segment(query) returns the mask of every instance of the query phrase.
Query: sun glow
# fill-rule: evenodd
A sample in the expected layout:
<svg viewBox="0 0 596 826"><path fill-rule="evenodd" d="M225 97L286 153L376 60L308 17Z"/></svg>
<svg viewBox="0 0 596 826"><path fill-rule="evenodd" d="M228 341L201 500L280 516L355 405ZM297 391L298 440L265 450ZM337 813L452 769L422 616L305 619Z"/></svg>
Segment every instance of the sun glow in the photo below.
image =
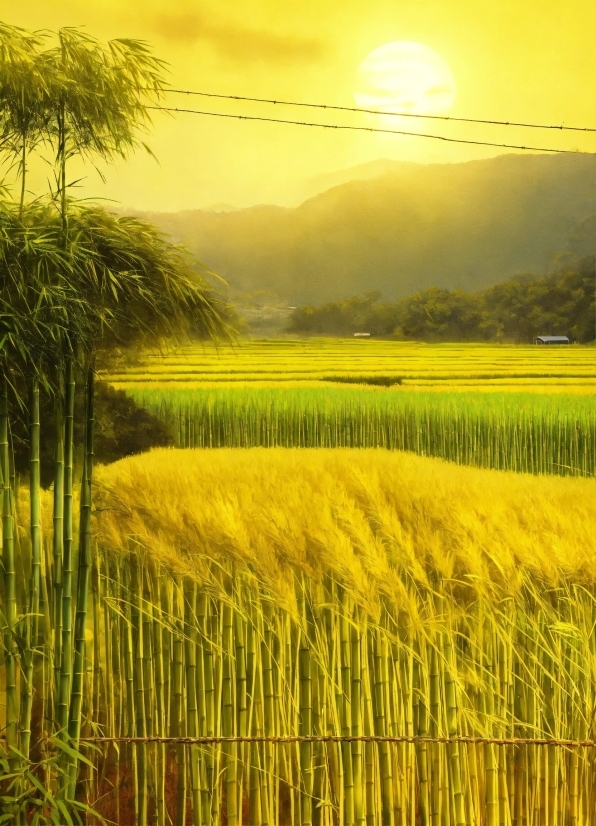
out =
<svg viewBox="0 0 596 826"><path fill-rule="evenodd" d="M358 69L358 79L354 97L358 106L383 112L399 112L407 114L439 114L448 111L454 103L456 92L455 81L449 66L437 52L422 44L406 41L397 41L380 46L368 55Z"/></svg>

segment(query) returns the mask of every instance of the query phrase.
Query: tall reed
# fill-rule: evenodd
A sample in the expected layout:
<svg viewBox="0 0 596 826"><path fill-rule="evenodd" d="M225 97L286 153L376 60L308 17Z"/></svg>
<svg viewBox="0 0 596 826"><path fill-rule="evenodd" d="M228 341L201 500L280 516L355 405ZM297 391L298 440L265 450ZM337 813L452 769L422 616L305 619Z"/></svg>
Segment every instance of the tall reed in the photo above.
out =
<svg viewBox="0 0 596 826"><path fill-rule="evenodd" d="M546 397L532 394L420 393L381 390L307 389L193 389L128 389L134 399L170 425L176 445L180 447L376 447L412 451L421 455L440 457L458 463L503 470L564 475L593 475L596 467L596 413L591 397Z"/></svg>

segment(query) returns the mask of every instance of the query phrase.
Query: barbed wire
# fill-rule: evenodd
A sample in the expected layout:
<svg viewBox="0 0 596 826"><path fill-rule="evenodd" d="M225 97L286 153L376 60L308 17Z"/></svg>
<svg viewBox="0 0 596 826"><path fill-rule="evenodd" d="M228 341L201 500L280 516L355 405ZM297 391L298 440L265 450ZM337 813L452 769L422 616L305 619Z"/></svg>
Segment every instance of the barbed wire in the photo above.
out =
<svg viewBox="0 0 596 826"><path fill-rule="evenodd" d="M135 744L151 743L197 745L246 743L274 743L281 744L304 743L335 743L348 742L414 744L434 743L443 744L494 745L509 746L529 745L542 746L554 746L572 748L596 748L596 740L574 740L547 738L494 738L461 736L445 737L420 736L348 735L344 736L328 735L304 735L274 736L257 735L251 736L162 737L158 736L134 737L82 737L78 742L95 744L108 743L131 743Z"/></svg>
<svg viewBox="0 0 596 826"><path fill-rule="evenodd" d="M321 104L309 102L302 102L235 95L226 95L201 91L185 90L169 88L164 92L229 100L235 100L264 103L276 105L291 106L351 112L393 116L468 123L474 123L490 125L509 126L527 128L596 133L596 127L577 127L573 126L537 124L533 123L473 118L391 111L327 104Z"/></svg>
<svg viewBox="0 0 596 826"><path fill-rule="evenodd" d="M592 155L596 153L588 153L577 150L570 150L511 144L449 137L432 134L362 126L299 121L287 119L273 118L258 116L223 113L175 107L153 106L146 106L147 109L169 112L188 113L199 115L232 119L294 125L327 129L358 131L391 134L439 140L446 142L453 143L515 149L530 151L564 154L587 154Z"/></svg>

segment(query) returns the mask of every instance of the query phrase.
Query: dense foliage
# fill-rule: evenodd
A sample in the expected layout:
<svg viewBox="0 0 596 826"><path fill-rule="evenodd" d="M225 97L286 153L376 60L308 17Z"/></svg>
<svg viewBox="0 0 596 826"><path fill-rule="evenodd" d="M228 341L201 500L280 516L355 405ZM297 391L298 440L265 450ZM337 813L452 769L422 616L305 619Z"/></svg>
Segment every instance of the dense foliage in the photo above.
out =
<svg viewBox="0 0 596 826"><path fill-rule="evenodd" d="M168 427L147 410L138 406L132 398L123 391L117 390L104 382L98 382L95 386L95 403L94 418L95 424L94 457L100 463L107 464L154 447L165 447L173 443ZM42 487L47 488L53 483L55 470L56 428L53 418L56 401L54 397L46 393L40 393L40 479ZM22 476L29 475L29 434L30 426L26 413L15 404L11 412L15 471ZM77 468L82 465L82 452L80 448L84 438L84 384L80 383L77 388L75 404L74 438L75 444L75 461Z"/></svg>
<svg viewBox="0 0 596 826"><path fill-rule="evenodd" d="M539 277L531 274L523 274L476 293L432 287L418 292L393 304L379 303L380 294L373 292L320 306L302 306L292 312L288 332L301 334L349 336L356 332L366 332L376 336L396 336L401 339L432 341L496 341L530 343L535 335L568 335L572 341L585 343L595 339L595 256L563 259L551 274Z"/></svg>

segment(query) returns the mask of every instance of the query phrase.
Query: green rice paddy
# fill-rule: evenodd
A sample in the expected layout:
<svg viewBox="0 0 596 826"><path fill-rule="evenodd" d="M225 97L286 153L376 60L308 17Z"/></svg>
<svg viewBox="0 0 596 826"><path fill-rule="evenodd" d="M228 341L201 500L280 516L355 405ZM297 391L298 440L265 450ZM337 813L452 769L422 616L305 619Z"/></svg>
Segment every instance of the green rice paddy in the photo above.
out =
<svg viewBox="0 0 596 826"><path fill-rule="evenodd" d="M166 356L148 356L135 366L112 374L109 379L169 425L177 447L378 447L403 450L481 467L536 473L593 476L596 461L596 351L590 347L532 347L465 345L434 345L380 341L314 339L303 341L243 342L234 348L188 347Z"/></svg>

